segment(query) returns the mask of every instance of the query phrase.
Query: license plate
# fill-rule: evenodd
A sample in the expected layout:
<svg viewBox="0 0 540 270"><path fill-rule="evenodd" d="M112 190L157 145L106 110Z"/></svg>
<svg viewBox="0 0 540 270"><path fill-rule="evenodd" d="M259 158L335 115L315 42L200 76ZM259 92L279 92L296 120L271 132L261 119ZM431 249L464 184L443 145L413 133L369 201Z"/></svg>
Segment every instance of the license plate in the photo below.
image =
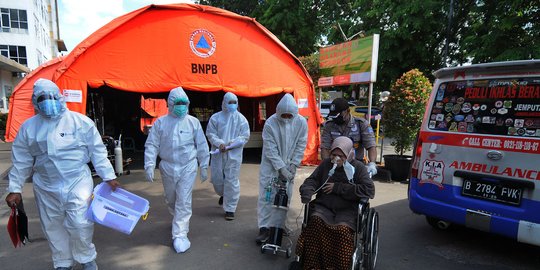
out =
<svg viewBox="0 0 540 270"><path fill-rule="evenodd" d="M498 184L465 179L464 178L462 189L462 195L480 198L515 205L519 205L521 201L522 193L522 188L510 187Z"/></svg>

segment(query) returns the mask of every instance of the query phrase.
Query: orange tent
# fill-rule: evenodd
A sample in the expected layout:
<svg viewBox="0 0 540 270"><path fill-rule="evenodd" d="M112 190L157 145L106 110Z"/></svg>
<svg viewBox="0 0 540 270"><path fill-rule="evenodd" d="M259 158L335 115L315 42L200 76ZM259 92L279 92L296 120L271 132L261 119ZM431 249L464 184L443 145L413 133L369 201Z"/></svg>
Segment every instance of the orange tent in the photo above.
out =
<svg viewBox="0 0 540 270"><path fill-rule="evenodd" d="M125 91L149 94L167 92L178 85L191 91L210 92L221 91L232 92L241 97L263 97L284 93L292 93L299 105L300 114L307 118L309 128L308 143L303 164L318 164L319 130L320 118L314 95L313 83L306 70L295 56L270 32L254 19L214 7L192 4L173 4L168 5L149 5L115 19L92 34L79 44L70 54L55 62L46 64L30 74L29 78L18 85L12 96L6 139L12 142L21 123L31 115L27 111L32 110L30 98L32 85L37 77L50 77L61 88L71 110L86 113L86 101L88 88L99 89L103 86Z"/></svg>

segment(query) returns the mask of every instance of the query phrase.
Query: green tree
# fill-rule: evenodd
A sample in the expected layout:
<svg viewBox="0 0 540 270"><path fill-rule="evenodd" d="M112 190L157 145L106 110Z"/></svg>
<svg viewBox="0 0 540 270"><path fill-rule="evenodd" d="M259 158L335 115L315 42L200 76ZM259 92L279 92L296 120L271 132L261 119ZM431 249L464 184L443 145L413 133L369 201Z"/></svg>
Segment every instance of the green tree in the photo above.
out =
<svg viewBox="0 0 540 270"><path fill-rule="evenodd" d="M534 1L509 0L503 1L489 1L477 0L474 5L470 5L467 16L467 28L459 29L462 31L453 33L455 35L461 35L464 37L459 41L458 48L474 63L526 59L540 59L540 1Z"/></svg>
<svg viewBox="0 0 540 270"><path fill-rule="evenodd" d="M425 110L425 106L430 94L432 86L428 78L423 75L418 69L414 69L405 73L392 85L389 98L385 103L383 115L383 121L385 136L393 138L391 145L395 147L396 154L403 155L403 153L410 150L421 124Z"/></svg>
<svg viewBox="0 0 540 270"><path fill-rule="evenodd" d="M297 56L306 56L318 50L318 42L321 38L321 25L318 17L319 13L314 2L317 0L268 0L266 4L267 8L264 12L257 20L274 34Z"/></svg>
<svg viewBox="0 0 540 270"><path fill-rule="evenodd" d="M264 1L242 0L200 0L194 2L202 5L207 5L221 8L241 15L246 16L252 17L254 12L261 6Z"/></svg>
<svg viewBox="0 0 540 270"><path fill-rule="evenodd" d="M447 21L446 17L448 6L440 0L416 0L404 1L382 0L357 0L354 5L361 10L361 25L368 35L380 33L378 75L378 81L375 87L379 90L388 90L390 82L406 71L414 67L430 73L443 65L442 49L444 44Z"/></svg>

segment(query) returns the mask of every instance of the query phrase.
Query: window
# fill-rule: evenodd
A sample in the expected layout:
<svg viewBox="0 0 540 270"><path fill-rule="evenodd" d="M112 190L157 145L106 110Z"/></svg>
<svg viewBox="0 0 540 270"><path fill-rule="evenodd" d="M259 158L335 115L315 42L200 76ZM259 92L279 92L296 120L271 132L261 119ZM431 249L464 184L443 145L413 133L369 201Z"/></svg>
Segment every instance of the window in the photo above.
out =
<svg viewBox="0 0 540 270"><path fill-rule="evenodd" d="M5 8L1 8L0 11L1 21L0 19L1 27L1 31L3 32L26 33L28 33L28 23L27 14L26 10L12 9Z"/></svg>
<svg viewBox="0 0 540 270"><path fill-rule="evenodd" d="M3 45L0 45L0 54L17 62L21 64L26 66L27 64L27 60L26 47L24 46Z"/></svg>
<svg viewBox="0 0 540 270"><path fill-rule="evenodd" d="M485 80L456 81L440 84L430 116L429 129L468 133L499 135L540 137L540 77L534 78L512 78Z"/></svg>

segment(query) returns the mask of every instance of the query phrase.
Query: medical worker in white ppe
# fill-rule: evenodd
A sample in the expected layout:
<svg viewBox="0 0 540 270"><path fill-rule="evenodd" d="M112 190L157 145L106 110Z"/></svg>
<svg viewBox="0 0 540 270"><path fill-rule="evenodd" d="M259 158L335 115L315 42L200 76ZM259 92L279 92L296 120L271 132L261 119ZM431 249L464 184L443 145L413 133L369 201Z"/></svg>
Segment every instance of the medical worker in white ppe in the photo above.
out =
<svg viewBox="0 0 540 270"><path fill-rule="evenodd" d="M290 201L293 189L293 182L296 172L304 155L304 151L307 143L307 122L305 118L298 113L298 107L293 96L289 94L285 94L276 107L276 113L269 117L264 126L262 135L263 141L262 157L261 159L259 179L258 220L259 234L256 239L257 244L262 244L266 242L269 236L269 227L275 227L284 228L285 224L286 213L283 215L278 214L273 206L275 197L277 190L272 184L275 179L285 179L288 183L286 192ZM270 196L266 194L268 188L272 190Z"/></svg>
<svg viewBox="0 0 540 270"><path fill-rule="evenodd" d="M248 140L250 135L248 120L238 111L238 97L234 94L229 92L224 95L222 106L222 111L216 113L211 116L207 126L206 135L211 145L212 152L210 165L211 173L211 181L215 191L220 197L218 204L223 205L226 220L233 220L240 196L240 183L239 178L240 168L242 161L242 153L243 147Z"/></svg>
<svg viewBox="0 0 540 270"><path fill-rule="evenodd" d="M162 159L159 165L163 184L166 202L170 212L173 216L172 227L173 246L177 253L184 252L190 248L191 244L187 236L189 229L189 223L192 212L192 192L197 173L197 167L200 166L200 177L202 182L208 179L209 150L202 127L198 119L188 114L189 100L185 92L180 86L171 90L168 97L168 114L157 119L151 129L145 144L145 169L147 181L153 181L157 155Z"/></svg>
<svg viewBox="0 0 540 270"><path fill-rule="evenodd" d="M72 269L74 261L79 262L84 270L97 269L95 261L97 253L92 242L94 222L87 220L85 216L92 193L94 183L87 163L92 162L97 174L114 189L119 186L113 167L107 157L107 151L93 121L84 115L69 111L57 85L50 80L38 79L33 86L32 102L37 114L24 122L19 130L12 147L12 160L13 166L9 174L9 194L5 201L11 206L20 203L22 190L25 180L32 177L34 193L43 231L51 248L54 268L58 270Z"/></svg>

